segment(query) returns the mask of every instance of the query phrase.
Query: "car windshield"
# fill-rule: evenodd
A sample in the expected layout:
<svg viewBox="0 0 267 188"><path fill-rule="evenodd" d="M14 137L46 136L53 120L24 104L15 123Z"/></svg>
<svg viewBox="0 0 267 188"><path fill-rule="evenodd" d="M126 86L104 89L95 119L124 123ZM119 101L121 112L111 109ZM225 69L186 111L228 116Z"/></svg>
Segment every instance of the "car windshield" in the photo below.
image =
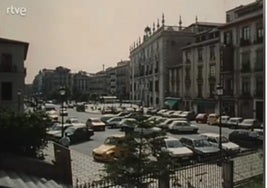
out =
<svg viewBox="0 0 267 188"><path fill-rule="evenodd" d="M75 132L75 128L71 127L67 128L67 130L66 128L65 133L69 133L73 134Z"/></svg>
<svg viewBox="0 0 267 188"><path fill-rule="evenodd" d="M76 119L72 119L71 122L74 123L78 123L80 122Z"/></svg>
<svg viewBox="0 0 267 188"><path fill-rule="evenodd" d="M221 139L222 143L228 143L230 141L224 136L222 136ZM219 143L219 137L216 137L216 142Z"/></svg>
<svg viewBox="0 0 267 188"><path fill-rule="evenodd" d="M63 125L60 124L55 124L49 129L52 130L61 130L61 126Z"/></svg>
<svg viewBox="0 0 267 188"><path fill-rule="evenodd" d="M167 148L176 148L184 146L182 144L179 140L167 140L166 143Z"/></svg>
<svg viewBox="0 0 267 188"><path fill-rule="evenodd" d="M211 144L205 139L202 139L198 140L194 140L194 145L197 147L204 147L211 146Z"/></svg>
<svg viewBox="0 0 267 188"><path fill-rule="evenodd" d="M102 122L98 119L93 119L92 122L98 123Z"/></svg>
<svg viewBox="0 0 267 188"><path fill-rule="evenodd" d="M190 126L190 124L189 123L184 121L185 122L182 121L178 121L180 122L176 122L175 125L176 126Z"/></svg>
<svg viewBox="0 0 267 188"><path fill-rule="evenodd" d="M104 142L104 144L113 145L117 145L119 143L119 139L118 138L111 137L107 138Z"/></svg>
<svg viewBox="0 0 267 188"><path fill-rule="evenodd" d="M253 121L255 120L251 120L247 119L249 120L244 120L243 123L246 124L253 124Z"/></svg>

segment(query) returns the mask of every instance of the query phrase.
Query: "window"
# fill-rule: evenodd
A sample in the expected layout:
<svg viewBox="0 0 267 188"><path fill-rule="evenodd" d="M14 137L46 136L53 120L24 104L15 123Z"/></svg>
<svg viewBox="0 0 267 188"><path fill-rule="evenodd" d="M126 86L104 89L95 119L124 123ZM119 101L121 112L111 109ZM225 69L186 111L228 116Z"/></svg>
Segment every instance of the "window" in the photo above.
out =
<svg viewBox="0 0 267 188"><path fill-rule="evenodd" d="M188 49L185 53L186 63L190 63L190 51Z"/></svg>
<svg viewBox="0 0 267 188"><path fill-rule="evenodd" d="M7 53L3 53L1 57L1 61L0 70L3 72L12 72L12 55Z"/></svg>
<svg viewBox="0 0 267 188"><path fill-rule="evenodd" d="M256 50L256 58L255 67L255 71L263 71L263 65L264 61L263 56L263 49L260 49Z"/></svg>
<svg viewBox="0 0 267 188"><path fill-rule="evenodd" d="M210 46L210 60L215 60L215 46Z"/></svg>
<svg viewBox="0 0 267 188"><path fill-rule="evenodd" d="M1 99L4 100L12 100L12 82L2 82L1 87Z"/></svg>
<svg viewBox="0 0 267 188"><path fill-rule="evenodd" d="M228 45L232 44L232 31L227 31L229 32L225 32L224 35L224 44Z"/></svg>
<svg viewBox="0 0 267 188"><path fill-rule="evenodd" d="M202 57L203 49L202 48L198 48L198 61L201 62L203 61L203 55Z"/></svg>
<svg viewBox="0 0 267 188"><path fill-rule="evenodd" d="M262 24L260 23L261 24L257 24L256 29L256 42L262 42L263 40L264 32Z"/></svg>
<svg viewBox="0 0 267 188"><path fill-rule="evenodd" d="M157 81L155 81L155 91L158 92L159 90L159 82Z"/></svg>
<svg viewBox="0 0 267 188"><path fill-rule="evenodd" d="M262 97L264 92L263 88L264 89L263 77L262 79L262 77L258 77L257 79L256 77L256 93L255 93L257 97Z"/></svg>
<svg viewBox="0 0 267 188"><path fill-rule="evenodd" d="M185 69L186 73L186 79L190 79L190 67L186 67L186 71Z"/></svg>
<svg viewBox="0 0 267 188"><path fill-rule="evenodd" d="M210 75L211 77L215 76L216 70L215 69L215 65L210 65Z"/></svg>
<svg viewBox="0 0 267 188"><path fill-rule="evenodd" d="M245 95L250 94L250 79L245 77L242 79L242 94L244 94Z"/></svg>
<svg viewBox="0 0 267 188"><path fill-rule="evenodd" d="M250 70L250 52L246 52L242 53L242 61L241 70L244 72L246 72Z"/></svg>
<svg viewBox="0 0 267 188"><path fill-rule="evenodd" d="M250 40L250 27L246 26L247 27L243 27L242 30L242 38L245 40Z"/></svg>

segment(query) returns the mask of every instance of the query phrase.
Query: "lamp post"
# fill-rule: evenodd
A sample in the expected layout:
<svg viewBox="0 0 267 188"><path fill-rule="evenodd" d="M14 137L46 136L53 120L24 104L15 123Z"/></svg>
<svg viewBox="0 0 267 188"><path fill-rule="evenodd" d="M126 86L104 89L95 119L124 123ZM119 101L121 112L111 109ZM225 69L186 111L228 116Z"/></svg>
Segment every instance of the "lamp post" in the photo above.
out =
<svg viewBox="0 0 267 188"><path fill-rule="evenodd" d="M21 105L20 107L21 99L21 95L22 93L20 89L17 91L18 103L18 112L20 112L20 111Z"/></svg>
<svg viewBox="0 0 267 188"><path fill-rule="evenodd" d="M216 92L218 97L219 111L219 147L221 154L222 152L222 129L221 118L222 112L221 108L222 104L221 100L223 93L223 88L220 83L219 83L216 88Z"/></svg>
<svg viewBox="0 0 267 188"><path fill-rule="evenodd" d="M64 117L63 113L64 101L64 97L66 93L65 87L64 89L62 86L59 90L59 93L61 97L61 110L62 124L61 137L65 136L64 135Z"/></svg>

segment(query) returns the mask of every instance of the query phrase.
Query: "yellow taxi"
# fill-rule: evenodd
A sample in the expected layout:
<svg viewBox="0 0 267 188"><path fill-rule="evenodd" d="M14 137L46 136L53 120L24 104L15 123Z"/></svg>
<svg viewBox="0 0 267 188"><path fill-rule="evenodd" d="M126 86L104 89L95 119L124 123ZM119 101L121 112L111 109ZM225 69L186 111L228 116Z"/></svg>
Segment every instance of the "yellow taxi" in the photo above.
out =
<svg viewBox="0 0 267 188"><path fill-rule="evenodd" d="M125 135L114 135L107 137L103 144L98 147L94 149L92 153L94 160L99 161L108 162L112 161L116 158L121 157L124 153L123 144L125 139Z"/></svg>
<svg viewBox="0 0 267 188"><path fill-rule="evenodd" d="M208 115L207 122L208 125L217 125L218 123L218 115L214 113L212 113Z"/></svg>

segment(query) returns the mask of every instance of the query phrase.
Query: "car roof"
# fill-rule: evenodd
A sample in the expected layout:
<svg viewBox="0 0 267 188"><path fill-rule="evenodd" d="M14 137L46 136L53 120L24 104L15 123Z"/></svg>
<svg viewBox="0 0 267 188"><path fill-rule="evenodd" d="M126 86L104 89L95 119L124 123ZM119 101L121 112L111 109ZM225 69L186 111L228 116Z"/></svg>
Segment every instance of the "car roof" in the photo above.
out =
<svg viewBox="0 0 267 188"><path fill-rule="evenodd" d="M108 138L124 138L126 136L122 134L115 134L107 137Z"/></svg>
<svg viewBox="0 0 267 188"><path fill-rule="evenodd" d="M170 136L168 136L164 138L165 141L174 140L178 140L180 139Z"/></svg>
<svg viewBox="0 0 267 188"><path fill-rule="evenodd" d="M191 140L198 140L205 139L205 138L199 135L189 135L191 136L187 135L184 135L180 138L185 138Z"/></svg>
<svg viewBox="0 0 267 188"><path fill-rule="evenodd" d="M239 119L244 119L241 117L231 117L230 120Z"/></svg>
<svg viewBox="0 0 267 188"><path fill-rule="evenodd" d="M216 137L219 137L219 134L215 133L202 133L199 135L203 135L209 137L214 137L212 138Z"/></svg>

